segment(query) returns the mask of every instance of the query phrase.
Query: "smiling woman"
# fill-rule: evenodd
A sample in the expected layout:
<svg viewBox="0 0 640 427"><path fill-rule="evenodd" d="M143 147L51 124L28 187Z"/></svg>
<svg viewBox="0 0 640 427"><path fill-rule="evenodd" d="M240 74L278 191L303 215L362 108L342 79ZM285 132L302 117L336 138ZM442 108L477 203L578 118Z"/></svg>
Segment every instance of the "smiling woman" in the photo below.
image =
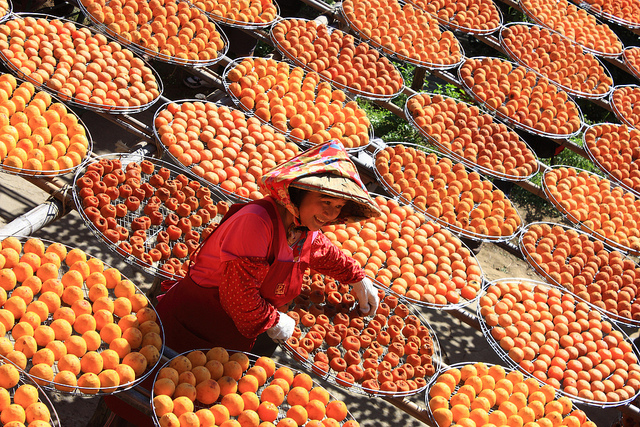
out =
<svg viewBox="0 0 640 427"><path fill-rule="evenodd" d="M336 142L320 145L305 152L265 174L261 184L265 199L245 204L233 205L218 227L195 253L188 275L180 281L163 283L166 294L160 296L157 310L163 321L167 345L178 352L218 346L239 350L256 352L256 338L263 333L274 341L287 340L292 334L297 323L286 314L278 311L277 307L289 302L300 294L304 273L308 268L347 284L353 284L361 312L366 315L376 311L378 303L377 293L357 261L345 255L319 231L323 225L358 221L381 214L369 196L343 146Z"/></svg>

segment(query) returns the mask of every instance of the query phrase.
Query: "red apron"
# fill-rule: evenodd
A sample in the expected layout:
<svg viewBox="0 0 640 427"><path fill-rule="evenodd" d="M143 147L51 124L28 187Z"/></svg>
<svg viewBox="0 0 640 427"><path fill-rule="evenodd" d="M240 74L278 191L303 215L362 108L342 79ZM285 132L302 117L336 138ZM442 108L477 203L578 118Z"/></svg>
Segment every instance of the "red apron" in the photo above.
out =
<svg viewBox="0 0 640 427"><path fill-rule="evenodd" d="M232 319L224 310L220 302L218 287L204 287L197 284L188 274L180 281L166 281L162 283L163 290L169 289L164 295L159 296L156 308L164 327L166 345L179 353L198 348L211 348L216 346L243 351L250 351L257 337L246 338L239 332ZM295 261L281 261L277 259L281 223L273 203L268 200L263 199L249 203L258 204L266 209L272 222L274 237L267 259L270 267L260 288L260 295L276 308L293 300L301 291L304 272L309 264L310 251L302 251L299 259ZM221 222L225 221L246 204L234 204ZM197 263L197 251L193 260ZM206 244L206 238L201 245Z"/></svg>

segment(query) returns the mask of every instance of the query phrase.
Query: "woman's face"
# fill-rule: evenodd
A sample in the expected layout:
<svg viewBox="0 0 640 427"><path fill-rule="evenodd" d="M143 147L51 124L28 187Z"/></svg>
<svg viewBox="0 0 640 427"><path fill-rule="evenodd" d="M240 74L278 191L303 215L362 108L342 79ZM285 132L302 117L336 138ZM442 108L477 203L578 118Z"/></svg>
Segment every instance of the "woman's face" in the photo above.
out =
<svg viewBox="0 0 640 427"><path fill-rule="evenodd" d="M341 210L347 202L344 199L332 197L319 192L309 191L304 196L300 204L299 210L300 218L300 223L312 231L317 231L327 223L336 219L340 214Z"/></svg>

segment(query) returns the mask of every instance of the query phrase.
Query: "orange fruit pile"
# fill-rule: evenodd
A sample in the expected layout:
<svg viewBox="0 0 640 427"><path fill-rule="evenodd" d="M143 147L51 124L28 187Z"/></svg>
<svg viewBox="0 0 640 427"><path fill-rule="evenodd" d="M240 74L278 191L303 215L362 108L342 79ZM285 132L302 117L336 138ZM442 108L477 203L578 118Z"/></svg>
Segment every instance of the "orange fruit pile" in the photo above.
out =
<svg viewBox="0 0 640 427"><path fill-rule="evenodd" d="M555 135L568 135L578 132L581 127L580 111L577 105L568 97L567 93L553 84L546 78L542 77L522 66L517 66L508 61L497 58L484 57L467 59L460 68L459 73L464 84L472 91L475 98L492 110L528 129Z"/></svg>
<svg viewBox="0 0 640 427"><path fill-rule="evenodd" d="M315 384L309 375L297 372L285 366L278 366L271 358L263 356L254 360L239 352L227 352L224 348L216 347L209 350L194 350L171 359L158 373L153 386L153 410L160 426L252 426L273 427L274 423L281 427L295 427L304 425L311 427L336 426L359 427L358 423L350 416L344 402L333 398L326 389Z"/></svg>
<svg viewBox="0 0 640 427"><path fill-rule="evenodd" d="M85 159L90 149L86 129L76 116L62 103L53 101L50 95L42 91L37 91L31 82L18 82L11 74L1 74L0 79L0 156L4 170L14 172L37 175L41 174L48 175L69 172Z"/></svg>
<svg viewBox="0 0 640 427"><path fill-rule="evenodd" d="M520 371L513 371L498 365L492 365L479 362L456 365L440 374L429 391L429 409L438 427L447 427L453 424L462 426L475 425L505 425L514 426L521 425L595 427L595 423L591 422L583 411L573 407L570 399L565 396L556 397L555 390L548 385L540 385L537 380L530 378L525 379Z"/></svg>
<svg viewBox="0 0 640 427"><path fill-rule="evenodd" d="M84 174L76 179L75 190L82 205L77 207L108 244L116 246L119 253L125 256L132 255L146 266L152 266L171 276L185 276L189 255L195 251L201 240L210 234L217 224L214 220L219 213L224 214L228 208L227 202L214 202L211 198L211 191L194 180L146 160L139 163L130 161L125 168L119 159L102 158L88 166Z"/></svg>
<svg viewBox="0 0 640 427"><path fill-rule="evenodd" d="M278 131L286 133L296 142L307 141L315 145L337 138L347 149L366 146L369 142L371 125L364 111L353 101L347 101L345 93L341 90L334 90L328 82L321 82L318 74L314 72L305 73L302 67L294 67L285 62L281 62L271 59L250 57L243 59L228 72L225 77L230 83L228 89L242 107L253 112L261 120L272 125Z"/></svg>
<svg viewBox="0 0 640 427"><path fill-rule="evenodd" d="M503 42L507 49L515 55L514 59L542 74L550 80L579 95L584 94L592 96L603 96L609 92L613 84L613 80L607 73L602 64L591 54L583 51L582 47L572 42L558 33L543 27L532 25L518 25L506 26L501 33Z"/></svg>
<svg viewBox="0 0 640 427"><path fill-rule="evenodd" d="M94 20L104 25L124 43L133 43L154 54L161 57L170 57L183 62L192 61L205 61L216 59L224 49L224 42L214 23L211 22L201 10L184 1L174 0L163 2L156 0L129 0L122 2L109 2L105 5L103 1L89 0L83 0L82 4Z"/></svg>
<svg viewBox="0 0 640 427"><path fill-rule="evenodd" d="M187 102L171 103L157 113L154 122L154 127L161 141L172 155L183 165L199 176L229 192L245 198L256 199L264 197L258 190L258 183L263 173L298 154L298 147L294 144L286 141L284 135L274 131L272 127L262 123L255 117L246 117L242 111L208 102Z"/></svg>
<svg viewBox="0 0 640 427"><path fill-rule="evenodd" d="M640 99L640 86L632 85L626 86L619 86L614 89L611 95L611 102L614 107L614 112L620 120L627 123L632 126L637 126L640 122L640 107L638 103Z"/></svg>
<svg viewBox="0 0 640 427"><path fill-rule="evenodd" d="M601 316L601 312L584 302L580 302L571 294L546 284L521 281L500 280L488 287L485 295L480 298L480 312L493 337L505 353L524 370L543 382L569 395L590 401L614 403L631 399L640 389L640 367L632 345L619 330L612 327L612 323Z"/></svg>
<svg viewBox="0 0 640 427"><path fill-rule="evenodd" d="M397 95L404 85L403 77L391 62L377 51L364 42L360 43L351 35L317 22L298 19L286 19L277 23L272 29L272 37L282 49L300 65L318 73L322 79L330 81L341 87L345 87L360 94L383 96L392 96Z"/></svg>
<svg viewBox="0 0 640 427"><path fill-rule="evenodd" d="M636 76L640 75L640 47L636 47L630 46L623 51L623 58L626 64L630 70L630 72Z"/></svg>
<svg viewBox="0 0 640 427"><path fill-rule="evenodd" d="M451 26L457 29L487 32L494 31L500 27L501 22L501 18L496 6L492 1L484 0L467 0L463 1L441 0L412 0L411 3L442 20L447 26Z"/></svg>
<svg viewBox="0 0 640 427"><path fill-rule="evenodd" d="M384 296L383 290L377 291L382 300L375 315L367 319L359 314L355 297L349 293L351 288L321 274L312 274L306 278L301 295L297 297L289 308L289 314L298 324L293 336L287 341L288 348L295 352L296 359L313 364L312 371L323 377L328 374L334 376L337 383L347 388L359 383L369 394L392 393L414 394L424 389L427 384L426 377L432 376L436 370L433 359L438 357L439 351L430 331L410 309L393 295Z"/></svg>
<svg viewBox="0 0 640 427"><path fill-rule="evenodd" d="M342 3L342 9L351 26L373 44L382 48L384 52L396 55L407 61L421 65L426 64L433 67L449 67L454 66L462 60L463 53L461 46L452 32L440 30L438 21L426 12L409 4L401 5L397 0L369 0L357 2L347 0Z"/></svg>
<svg viewBox="0 0 640 427"><path fill-rule="evenodd" d="M24 382L18 386L19 382L19 371L11 364L7 363L0 366L0 382L4 383L0 389L0 421L3 425L22 426L30 425L44 427L52 425L57 419L52 420L50 409L40 398L39 389L35 386ZM11 384L15 384L12 387L6 387Z"/></svg>
<svg viewBox="0 0 640 427"><path fill-rule="evenodd" d="M415 125L432 139L436 145L466 161L484 168L497 176L518 177L528 177L538 170L537 160L535 155L518 135L503 124L494 122L490 114L482 114L478 108L448 97L418 93L407 100L407 108Z"/></svg>
<svg viewBox="0 0 640 427"><path fill-rule="evenodd" d="M582 299L605 310L622 321L626 319L640 320L640 306L635 281L636 277L640 278L640 270L630 259L626 259L619 251L607 250L599 240L591 240L586 234L571 228L543 223L530 225L522 236L521 241L528 258L539 271L556 284L565 288Z"/></svg>
<svg viewBox="0 0 640 427"><path fill-rule="evenodd" d="M622 0L618 1L606 0L586 0L586 2L589 6L590 10L598 14L603 14L606 18L618 23L630 25L634 28L640 23L640 5L634 1Z"/></svg>
<svg viewBox="0 0 640 427"><path fill-rule="evenodd" d="M435 153L429 153L400 143L380 151L375 159L375 166L382 179L384 185L411 203L430 217L468 233L494 238L512 236L519 228L522 222L519 214L501 190L496 189L490 181L484 179L476 172L468 172L462 163L454 163L446 157L439 158Z"/></svg>
<svg viewBox="0 0 640 427"><path fill-rule="evenodd" d="M155 312L144 295L116 269L104 265L102 261L88 256L81 249L70 249L58 243L47 244L34 237L23 242L11 236L3 240L0 252L0 354L25 371L40 385L55 388L60 391L93 394L100 392L113 392L121 386L129 386L156 365L162 346L161 329Z"/></svg>
<svg viewBox="0 0 640 427"><path fill-rule="evenodd" d="M362 224L355 223L322 227L324 234L346 254L353 257L365 270L368 276L374 278L381 284L401 296L417 301L440 305L457 304L463 299L470 300L474 299L482 280L482 272L473 254L461 243L459 239L438 224L425 219L424 215L408 205L399 205L396 201L379 196L374 199L382 212L381 217L367 220Z"/></svg>
<svg viewBox="0 0 640 427"><path fill-rule="evenodd" d="M617 56L623 52L623 46L621 41L608 25L598 22L594 15L566 0L557 1L553 0L541 0L537 1L523 0L522 6L525 12L543 25L556 31L590 50L610 56Z"/></svg>
<svg viewBox="0 0 640 427"><path fill-rule="evenodd" d="M604 123L592 126L585 132L584 137L585 144L598 166L606 171L609 176L629 189L640 192L640 130L623 125Z"/></svg>
<svg viewBox="0 0 640 427"><path fill-rule="evenodd" d="M276 4L271 0L226 0L204 1L194 1L194 6L204 11L214 19L224 22L252 26L264 27L269 25L275 20L278 15L278 10Z"/></svg>
<svg viewBox="0 0 640 427"><path fill-rule="evenodd" d="M640 207L638 200L633 194L619 187L613 186L609 180L588 172L566 167L556 167L545 172L543 182L547 192L551 195L550 200L561 212L566 213L571 221L575 223L579 222L589 231L593 231L596 238L605 239L610 243L617 244L630 249L636 253L640 250L640 237L638 233L637 213Z"/></svg>
<svg viewBox="0 0 640 427"><path fill-rule="evenodd" d="M37 84L44 84L51 90L55 91L63 100L70 99L82 105L93 104L101 107L129 109L149 105L160 96L159 85L152 69L142 60L116 42L110 42L104 35L92 33L88 28L78 27L72 22L26 16L14 18L0 24L0 52L11 67L23 74L30 80Z"/></svg>

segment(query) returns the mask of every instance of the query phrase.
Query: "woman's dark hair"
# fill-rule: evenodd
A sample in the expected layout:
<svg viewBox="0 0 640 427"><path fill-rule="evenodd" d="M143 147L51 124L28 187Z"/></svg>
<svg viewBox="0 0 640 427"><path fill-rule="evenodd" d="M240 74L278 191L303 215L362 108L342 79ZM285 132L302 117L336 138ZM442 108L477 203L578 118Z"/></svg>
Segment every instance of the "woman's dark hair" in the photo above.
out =
<svg viewBox="0 0 640 427"><path fill-rule="evenodd" d="M304 197L308 190L304 190L296 187L289 186L288 191L289 191L289 195L292 203L296 208L299 208Z"/></svg>

